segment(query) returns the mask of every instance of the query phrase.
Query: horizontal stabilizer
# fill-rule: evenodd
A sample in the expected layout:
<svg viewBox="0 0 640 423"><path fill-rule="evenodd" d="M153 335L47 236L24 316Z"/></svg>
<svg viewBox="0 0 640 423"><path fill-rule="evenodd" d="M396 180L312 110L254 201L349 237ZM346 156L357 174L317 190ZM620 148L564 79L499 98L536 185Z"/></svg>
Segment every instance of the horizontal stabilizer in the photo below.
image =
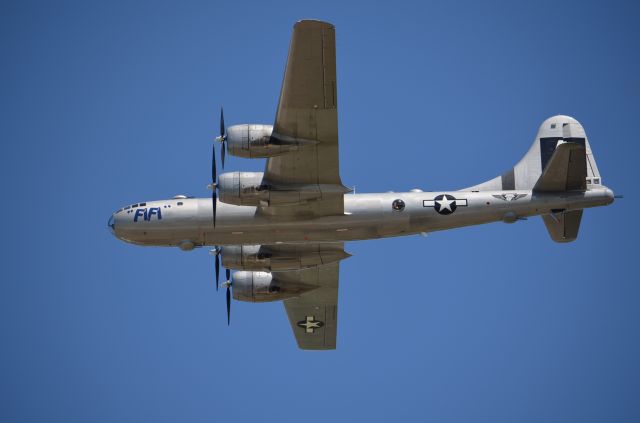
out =
<svg viewBox="0 0 640 423"><path fill-rule="evenodd" d="M576 210L567 212L544 215L542 217L549 234L553 241L562 243L574 241L577 238L583 210Z"/></svg>
<svg viewBox="0 0 640 423"><path fill-rule="evenodd" d="M560 141L532 190L539 192L559 192L579 190L586 190L586 179L587 175L586 158L586 150L584 145L572 142L564 142Z"/></svg>

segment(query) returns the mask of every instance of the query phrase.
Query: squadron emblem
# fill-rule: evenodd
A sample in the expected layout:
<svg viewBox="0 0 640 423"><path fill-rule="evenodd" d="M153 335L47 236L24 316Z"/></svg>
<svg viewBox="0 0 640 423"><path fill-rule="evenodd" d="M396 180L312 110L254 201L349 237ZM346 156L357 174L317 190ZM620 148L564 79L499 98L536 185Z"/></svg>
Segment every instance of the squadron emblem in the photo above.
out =
<svg viewBox="0 0 640 423"><path fill-rule="evenodd" d="M467 199L457 199L451 195L446 194L442 194L437 196L432 200L423 200L423 207L434 207L435 211L443 215L448 215L454 213L458 207L463 207L467 206Z"/></svg>
<svg viewBox="0 0 640 423"><path fill-rule="evenodd" d="M504 201L510 202L513 201L517 201L518 199L526 197L528 194L509 193L507 194L495 195L491 195L495 198L500 199Z"/></svg>

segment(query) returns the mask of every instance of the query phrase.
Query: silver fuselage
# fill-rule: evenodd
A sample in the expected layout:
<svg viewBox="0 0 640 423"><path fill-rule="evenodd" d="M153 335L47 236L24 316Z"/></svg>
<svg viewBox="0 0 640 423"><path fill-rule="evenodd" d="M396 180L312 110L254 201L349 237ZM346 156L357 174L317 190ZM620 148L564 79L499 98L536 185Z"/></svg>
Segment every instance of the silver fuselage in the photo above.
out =
<svg viewBox="0 0 640 423"><path fill-rule="evenodd" d="M601 185L591 187L586 192L548 193L542 194L524 190L469 192L464 191L351 194L344 196L344 215L302 218L275 217L264 213L259 208L250 206L237 206L218 202L216 225L214 229L212 218L212 203L210 198L196 198L174 199L146 202L143 207L118 211L112 217L110 225L116 236L125 241L139 245L158 246L177 246L188 250L196 246L266 244L280 243L353 241L416 234L499 221L510 223L520 218L607 205L613 202L614 196L611 190ZM434 198L442 193L456 197L458 205L453 213L440 215L432 205ZM400 198L406 204L402 211L393 210L392 202ZM520 198L514 199L516 193Z"/></svg>

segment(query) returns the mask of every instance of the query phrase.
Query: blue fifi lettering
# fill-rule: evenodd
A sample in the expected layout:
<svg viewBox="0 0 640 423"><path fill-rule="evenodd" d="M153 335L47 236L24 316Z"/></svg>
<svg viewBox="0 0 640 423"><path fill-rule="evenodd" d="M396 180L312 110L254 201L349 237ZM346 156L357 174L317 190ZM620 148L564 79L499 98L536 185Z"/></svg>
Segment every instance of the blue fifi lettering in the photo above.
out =
<svg viewBox="0 0 640 423"><path fill-rule="evenodd" d="M144 222L145 221L149 221L151 220L153 215L157 216L157 220L161 220L162 219L161 208L157 207L158 208L151 208L137 209L135 212L134 218L134 222L138 222L138 217L143 217Z"/></svg>

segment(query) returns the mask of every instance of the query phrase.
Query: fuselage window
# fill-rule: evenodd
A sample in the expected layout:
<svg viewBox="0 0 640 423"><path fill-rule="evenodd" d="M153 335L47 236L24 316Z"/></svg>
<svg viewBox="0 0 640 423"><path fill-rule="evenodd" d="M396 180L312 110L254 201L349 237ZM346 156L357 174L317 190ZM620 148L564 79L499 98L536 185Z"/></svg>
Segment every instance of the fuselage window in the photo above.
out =
<svg viewBox="0 0 640 423"><path fill-rule="evenodd" d="M405 205L404 201L400 199L397 199L393 201L392 205L392 209L396 211L402 211L405 209Z"/></svg>

